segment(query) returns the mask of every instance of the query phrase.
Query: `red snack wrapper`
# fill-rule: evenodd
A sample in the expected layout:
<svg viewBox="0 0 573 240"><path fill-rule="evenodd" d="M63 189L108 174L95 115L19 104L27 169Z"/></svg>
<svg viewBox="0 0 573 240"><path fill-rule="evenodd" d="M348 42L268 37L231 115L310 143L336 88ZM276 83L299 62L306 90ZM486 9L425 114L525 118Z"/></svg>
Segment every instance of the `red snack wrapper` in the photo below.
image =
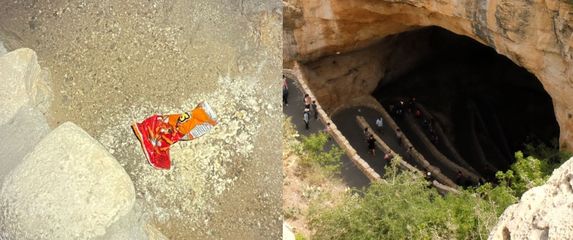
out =
<svg viewBox="0 0 573 240"><path fill-rule="evenodd" d="M211 130L217 123L217 116L206 102L201 102L190 112L185 112L180 114L158 115L154 115L146 119L140 123L133 123L132 128L139 140L149 163L156 168L161 169L170 169L171 164L169 152L170 146L180 140L192 140L205 134Z"/></svg>

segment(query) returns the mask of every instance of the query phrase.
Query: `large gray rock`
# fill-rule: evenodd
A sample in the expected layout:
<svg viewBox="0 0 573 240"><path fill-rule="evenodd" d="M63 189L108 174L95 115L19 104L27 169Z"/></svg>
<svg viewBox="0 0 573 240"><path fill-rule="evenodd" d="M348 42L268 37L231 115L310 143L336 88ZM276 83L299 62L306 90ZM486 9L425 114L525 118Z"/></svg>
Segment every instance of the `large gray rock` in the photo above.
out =
<svg viewBox="0 0 573 240"><path fill-rule="evenodd" d="M13 118L17 112L22 106L27 105L36 107L43 112L47 111L51 97L51 92L47 81L48 77L47 71L41 69L37 62L37 57L34 51L26 48L22 48L0 56L0 100L0 125L6 124L9 120Z"/></svg>
<svg viewBox="0 0 573 240"><path fill-rule="evenodd" d="M107 228L105 235L97 237L93 240L132 240L167 240L168 238L164 236L161 232L154 227L148 223L148 219L144 216L143 203L138 201L137 200L134 206L129 213L122 217L117 221Z"/></svg>
<svg viewBox="0 0 573 240"><path fill-rule="evenodd" d="M0 126L0 153L0 182L1 185L3 177L7 174L19 164L27 153L31 152L36 144L46 135L47 135L50 129L43 114L36 109L28 106L24 106L17 112L14 118L5 124Z"/></svg>
<svg viewBox="0 0 573 240"><path fill-rule="evenodd" d="M547 183L541 186L533 188L524 193L519 202L507 208L501 216L499 221L490 234L489 239L561 239L573 239L573 158L566 162L560 167L554 171Z"/></svg>
<svg viewBox="0 0 573 240"><path fill-rule="evenodd" d="M37 144L33 151L24 158L23 162L7 175L0 191L0 239L89 239L106 234L107 228L131 210L135 199L134 187L128 175L114 158L102 145L92 138L84 131L72 123L67 122L58 127Z"/></svg>

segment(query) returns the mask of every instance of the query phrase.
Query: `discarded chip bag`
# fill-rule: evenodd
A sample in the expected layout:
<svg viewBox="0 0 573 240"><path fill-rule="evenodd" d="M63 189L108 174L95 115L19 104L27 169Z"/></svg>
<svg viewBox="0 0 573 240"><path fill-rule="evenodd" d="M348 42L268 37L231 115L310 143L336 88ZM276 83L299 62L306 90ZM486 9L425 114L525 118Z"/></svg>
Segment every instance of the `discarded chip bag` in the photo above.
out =
<svg viewBox="0 0 573 240"><path fill-rule="evenodd" d="M147 159L152 166L159 169L170 169L171 164L169 152L170 146L180 140L192 140L205 134L211 130L217 123L217 116L206 102L201 102L190 112L185 112L180 114L158 115L154 115L146 119L142 123L133 123L132 128L141 143L143 149Z"/></svg>

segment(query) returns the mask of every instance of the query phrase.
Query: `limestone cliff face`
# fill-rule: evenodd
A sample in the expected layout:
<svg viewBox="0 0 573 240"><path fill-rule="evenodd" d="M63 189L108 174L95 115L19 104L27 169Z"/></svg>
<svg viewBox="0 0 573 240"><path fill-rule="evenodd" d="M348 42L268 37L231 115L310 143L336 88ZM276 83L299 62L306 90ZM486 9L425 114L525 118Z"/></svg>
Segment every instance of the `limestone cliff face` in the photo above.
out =
<svg viewBox="0 0 573 240"><path fill-rule="evenodd" d="M546 184L538 187L533 188L523 194L519 203L512 205L505 210L498 223L490 235L490 239L573 239L573 205L573 159L571 159L555 170Z"/></svg>
<svg viewBox="0 0 573 240"><path fill-rule="evenodd" d="M284 20L284 60L311 61L324 56L347 52L368 46L387 36L423 26L436 25L458 34L467 36L493 48L499 53L506 56L516 63L536 75L552 98L557 120L560 126L560 143L563 148L573 149L573 81L573 4L563 0L525 0L521 1L505 0L478 1L470 0L445 1L441 0L290 0L285 3Z"/></svg>

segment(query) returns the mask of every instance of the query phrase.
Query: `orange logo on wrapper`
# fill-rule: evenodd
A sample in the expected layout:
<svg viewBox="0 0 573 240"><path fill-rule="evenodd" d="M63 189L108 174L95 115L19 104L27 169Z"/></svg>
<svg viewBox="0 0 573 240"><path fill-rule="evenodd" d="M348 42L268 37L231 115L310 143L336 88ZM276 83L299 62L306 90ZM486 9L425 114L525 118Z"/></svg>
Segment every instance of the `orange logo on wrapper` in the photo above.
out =
<svg viewBox="0 0 573 240"><path fill-rule="evenodd" d="M211 130L217 123L217 116L206 102L202 102L195 107L190 113L185 112L181 114L158 115L154 115L146 119L140 123L134 123L132 127L141 143L145 154L150 164L157 168L164 169L170 169L169 146L180 140L192 140L205 134Z"/></svg>

